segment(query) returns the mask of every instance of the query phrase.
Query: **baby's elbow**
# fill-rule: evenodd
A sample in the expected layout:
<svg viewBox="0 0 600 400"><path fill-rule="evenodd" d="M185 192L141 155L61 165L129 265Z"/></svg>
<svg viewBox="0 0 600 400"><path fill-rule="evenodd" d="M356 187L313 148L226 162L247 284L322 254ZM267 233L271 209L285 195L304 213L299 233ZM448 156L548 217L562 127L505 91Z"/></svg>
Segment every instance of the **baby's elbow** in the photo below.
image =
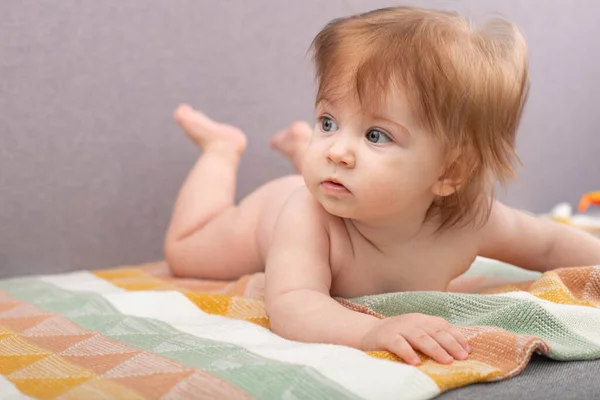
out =
<svg viewBox="0 0 600 400"><path fill-rule="evenodd" d="M269 329L274 333L283 337L285 337L285 333L282 327L282 316L278 311L277 304L272 300L268 300L265 297L265 311L267 316L269 320Z"/></svg>
<svg viewBox="0 0 600 400"><path fill-rule="evenodd" d="M273 326L277 324L280 320L278 312L278 303L277 305L278 296L271 294L266 288L265 293L264 302L266 315L269 319L270 323L270 328L273 329Z"/></svg>
<svg viewBox="0 0 600 400"><path fill-rule="evenodd" d="M164 258L171 271L174 276L180 277L184 277L186 269L184 265L180 247L177 242L166 239L163 248L163 252Z"/></svg>
<svg viewBox="0 0 600 400"><path fill-rule="evenodd" d="M286 301L282 297L277 295L273 296L265 295L265 310L269 320L269 329L274 333L286 339L294 340L293 329L290 329L290 310L288 306L285 305Z"/></svg>

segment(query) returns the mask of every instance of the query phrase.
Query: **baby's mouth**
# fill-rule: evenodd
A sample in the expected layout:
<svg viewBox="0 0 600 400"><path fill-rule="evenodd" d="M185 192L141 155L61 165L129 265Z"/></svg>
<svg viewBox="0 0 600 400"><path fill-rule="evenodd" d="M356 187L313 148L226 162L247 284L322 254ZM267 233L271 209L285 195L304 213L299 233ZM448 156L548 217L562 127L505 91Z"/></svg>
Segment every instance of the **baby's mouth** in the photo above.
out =
<svg viewBox="0 0 600 400"><path fill-rule="evenodd" d="M347 194L351 193L349 189L339 182L337 182L333 180L326 180L322 182L321 181L321 186L325 191L330 193L333 194Z"/></svg>

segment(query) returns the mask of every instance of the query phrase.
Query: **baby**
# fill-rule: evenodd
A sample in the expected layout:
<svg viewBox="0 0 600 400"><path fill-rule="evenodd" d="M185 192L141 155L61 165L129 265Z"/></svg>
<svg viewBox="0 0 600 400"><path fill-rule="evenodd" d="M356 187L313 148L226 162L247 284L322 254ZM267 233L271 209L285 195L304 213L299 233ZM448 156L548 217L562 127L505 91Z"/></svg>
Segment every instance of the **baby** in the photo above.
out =
<svg viewBox="0 0 600 400"><path fill-rule="evenodd" d="M300 121L274 137L272 144L292 161L301 174L269 182L234 206L237 170L247 141L240 129L213 121L185 104L175 111L175 119L203 152L179 193L165 241L165 256L175 275L213 279L230 279L265 270L266 282L265 301L272 331L291 340L340 344L364 350L389 350L411 364L418 364L417 350L444 364L467 358L470 348L460 331L441 318L419 314L408 314L382 320L345 308L332 298L416 290L443 291L470 267L476 256L488 257L537 271L600 263L600 242L590 235L550 221L538 219L493 201L493 187L511 177L515 154L515 136L528 90L527 49L519 30L509 22L495 20L476 30L455 13L401 7L384 9L333 21L316 36L312 46L317 75L316 124L313 131Z"/></svg>

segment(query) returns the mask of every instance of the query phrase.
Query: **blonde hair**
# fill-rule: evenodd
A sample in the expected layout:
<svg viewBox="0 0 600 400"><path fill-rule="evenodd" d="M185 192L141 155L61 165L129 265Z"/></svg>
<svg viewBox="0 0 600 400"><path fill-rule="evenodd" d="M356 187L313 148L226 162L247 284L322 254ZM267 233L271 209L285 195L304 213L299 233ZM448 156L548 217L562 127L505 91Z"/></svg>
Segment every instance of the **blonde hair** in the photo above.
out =
<svg viewBox="0 0 600 400"><path fill-rule="evenodd" d="M379 107L391 90L404 89L414 118L440 141L448 157L447 177L460 178L460 183L451 195L435 198L427 216L440 215L440 229L475 222L484 223L490 214L495 182L503 183L514 175L513 164L519 160L515 153L515 136L529 88L527 51L524 39L516 26L502 19L491 20L480 28L473 28L466 19L455 13L403 7L382 9L331 21L315 38L311 47L315 64L318 87L317 102L325 98L331 101L343 100L350 96L356 96L363 107Z"/></svg>

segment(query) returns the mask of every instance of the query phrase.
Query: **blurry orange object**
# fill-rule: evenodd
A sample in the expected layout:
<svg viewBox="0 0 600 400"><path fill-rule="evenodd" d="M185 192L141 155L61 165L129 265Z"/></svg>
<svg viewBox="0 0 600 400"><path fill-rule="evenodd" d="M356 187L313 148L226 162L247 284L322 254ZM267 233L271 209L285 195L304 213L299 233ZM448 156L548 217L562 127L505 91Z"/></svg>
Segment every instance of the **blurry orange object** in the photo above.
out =
<svg viewBox="0 0 600 400"><path fill-rule="evenodd" d="M584 213L589 207L591 205L600 205L600 191L594 191L596 192L592 192L585 194L581 197L578 209L580 213Z"/></svg>

